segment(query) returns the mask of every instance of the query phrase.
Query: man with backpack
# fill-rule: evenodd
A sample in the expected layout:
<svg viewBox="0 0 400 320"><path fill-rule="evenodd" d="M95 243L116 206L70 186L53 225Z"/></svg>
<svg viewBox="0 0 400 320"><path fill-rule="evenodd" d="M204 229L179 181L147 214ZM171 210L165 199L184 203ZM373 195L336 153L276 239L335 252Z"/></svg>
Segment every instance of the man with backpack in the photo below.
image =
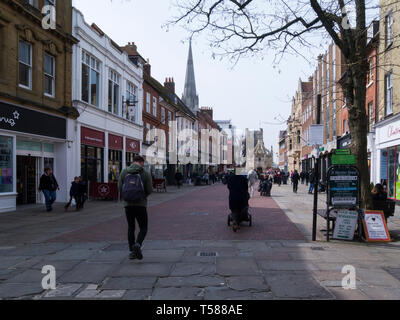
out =
<svg viewBox="0 0 400 320"><path fill-rule="evenodd" d="M130 253L129 258L142 260L143 257L141 248L147 232L148 221L147 208L147 198L152 192L152 179L150 174L144 170L144 159L140 156L136 156L133 160L132 165L121 172L118 183L119 190L122 195L128 224L128 238ZM136 239L135 236L135 221L137 221L139 226L139 233Z"/></svg>

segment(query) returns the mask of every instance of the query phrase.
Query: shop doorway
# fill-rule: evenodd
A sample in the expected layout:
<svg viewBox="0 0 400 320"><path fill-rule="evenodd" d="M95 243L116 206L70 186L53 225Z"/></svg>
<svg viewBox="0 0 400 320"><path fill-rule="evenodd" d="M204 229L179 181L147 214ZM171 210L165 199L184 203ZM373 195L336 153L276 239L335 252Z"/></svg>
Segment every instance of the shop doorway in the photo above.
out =
<svg viewBox="0 0 400 320"><path fill-rule="evenodd" d="M37 189L39 185L38 174L39 174L38 170L39 158L35 157L27 156L17 156L17 205L36 204L37 202Z"/></svg>

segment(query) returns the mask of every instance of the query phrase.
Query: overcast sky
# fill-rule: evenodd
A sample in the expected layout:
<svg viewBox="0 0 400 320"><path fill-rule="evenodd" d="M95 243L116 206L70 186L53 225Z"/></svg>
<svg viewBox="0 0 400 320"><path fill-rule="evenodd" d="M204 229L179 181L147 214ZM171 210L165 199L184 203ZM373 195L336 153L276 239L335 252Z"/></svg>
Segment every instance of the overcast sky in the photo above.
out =
<svg viewBox="0 0 400 320"><path fill-rule="evenodd" d="M201 106L213 107L214 113L214 120L220 120L231 119L238 128L244 130L245 128L256 129L260 128L260 122L278 123L289 116L291 105L291 98L297 89L300 76L304 80L308 79L315 67L308 64L300 57L288 56L277 66L273 64L273 55L267 55L262 58L249 58L241 60L234 68L228 60L213 60L209 45L204 39L194 39L193 48L196 82ZM143 58L149 58L152 69L152 76L163 84L166 77L175 77L177 95L181 96L183 92L188 51L188 33L179 26L174 27L167 32L161 26L172 17L175 11L171 0L73 0L73 5L84 14L86 22L90 24L94 22L110 37L117 43L122 46L134 41ZM262 123L265 145L269 150L272 145L277 160L279 130L285 129L287 125L274 125Z"/></svg>

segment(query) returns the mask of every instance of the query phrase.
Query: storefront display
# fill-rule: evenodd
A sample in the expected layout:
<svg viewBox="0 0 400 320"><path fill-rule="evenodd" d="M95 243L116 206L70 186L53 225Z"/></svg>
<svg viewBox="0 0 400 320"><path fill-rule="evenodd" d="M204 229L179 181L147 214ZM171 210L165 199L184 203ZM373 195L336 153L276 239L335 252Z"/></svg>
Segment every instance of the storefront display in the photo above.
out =
<svg viewBox="0 0 400 320"><path fill-rule="evenodd" d="M13 192L13 155L14 157L13 150L13 137L0 136L0 189L0 193L9 193Z"/></svg>
<svg viewBox="0 0 400 320"><path fill-rule="evenodd" d="M99 131L83 127L81 129L81 174L84 180L90 182L104 182L104 156L105 138L105 134Z"/></svg>
<svg viewBox="0 0 400 320"><path fill-rule="evenodd" d="M114 182L118 181L119 175L122 170L122 164L123 156L122 158L123 150L123 137L117 136L109 133L108 138L108 145L109 149L108 154L108 182Z"/></svg>

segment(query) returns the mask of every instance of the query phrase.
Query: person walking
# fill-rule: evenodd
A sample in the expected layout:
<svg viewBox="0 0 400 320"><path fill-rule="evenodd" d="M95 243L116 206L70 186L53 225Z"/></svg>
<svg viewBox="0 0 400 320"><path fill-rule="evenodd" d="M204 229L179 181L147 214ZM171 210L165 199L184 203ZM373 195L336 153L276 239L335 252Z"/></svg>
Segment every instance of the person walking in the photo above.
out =
<svg viewBox="0 0 400 320"><path fill-rule="evenodd" d="M310 184L308 193L311 194L313 194L313 192L315 185L315 170L314 168L310 171L309 176L309 182Z"/></svg>
<svg viewBox="0 0 400 320"><path fill-rule="evenodd" d="M82 176L79 176L79 189L80 205L80 209L83 209L84 207L84 205L87 199L87 185L85 181L83 180Z"/></svg>
<svg viewBox="0 0 400 320"><path fill-rule="evenodd" d="M292 180L293 184L293 192L296 193L297 193L299 180L300 180L300 176L297 171L296 169L293 174Z"/></svg>
<svg viewBox="0 0 400 320"><path fill-rule="evenodd" d="M180 189L181 183L182 185L183 177L182 173L178 170L175 175L175 178L178 189Z"/></svg>
<svg viewBox="0 0 400 320"><path fill-rule="evenodd" d="M248 176L248 182L250 191L249 192L251 197L254 197L255 185L258 179L258 175L256 171L252 169L252 170L249 171Z"/></svg>
<svg viewBox="0 0 400 320"><path fill-rule="evenodd" d="M50 167L46 167L43 174L40 179L39 192L43 192L45 198L46 208L47 212L51 212L53 210L52 206L56 199L56 191L60 189L57 181Z"/></svg>
<svg viewBox="0 0 400 320"><path fill-rule="evenodd" d="M71 183L70 192L70 197L69 201L65 206L65 211L67 211L73 199L75 201L76 211L80 211L79 210L81 207L81 199L82 201L81 193L81 189L79 177L75 177L73 182Z"/></svg>
<svg viewBox="0 0 400 320"><path fill-rule="evenodd" d="M140 156L135 156L132 165L122 171L118 183L118 187L124 201L124 205L128 226L128 240L130 253L129 258L143 260L142 248L147 233L148 224L147 203L147 198L153 192L152 183L152 179L150 174L144 170L144 158ZM137 238L135 238L135 223L137 220L139 227L139 232Z"/></svg>

